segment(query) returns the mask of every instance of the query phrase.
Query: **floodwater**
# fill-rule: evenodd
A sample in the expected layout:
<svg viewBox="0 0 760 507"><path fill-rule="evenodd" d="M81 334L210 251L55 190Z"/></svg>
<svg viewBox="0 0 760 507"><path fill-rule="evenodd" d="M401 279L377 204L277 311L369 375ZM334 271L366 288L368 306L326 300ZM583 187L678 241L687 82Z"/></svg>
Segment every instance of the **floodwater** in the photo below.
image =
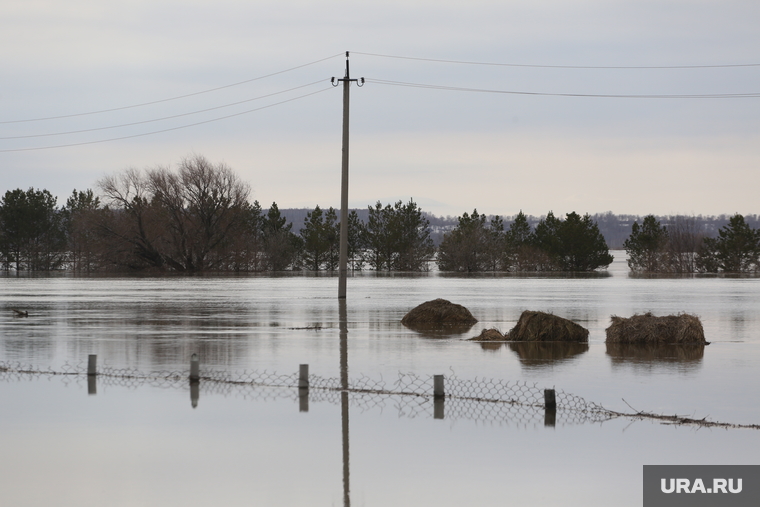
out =
<svg viewBox="0 0 760 507"><path fill-rule="evenodd" d="M391 386L400 374L521 382L539 389L554 387L616 411L636 410L742 424L760 424L757 389L760 382L760 278L631 278L619 251L615 261L606 275L585 277L503 276L458 277L432 273L415 276L359 274L349 279L345 309L337 301L337 278L327 275L167 277L0 277L0 362L60 371L86 364L88 354L97 354L100 367L145 372L188 371L190 355L198 353L203 371L226 372L232 379L251 371L293 375L305 363L313 376ZM357 393L312 393L306 401L290 388L201 385L195 394L187 383L134 382L103 378L91 387L83 376L0 375L0 449L0 488L3 506L390 505L441 506L551 505L574 506L641 505L643 464L760 464L760 431L667 425L656 421L619 418L601 422L559 410L555 426L546 425L542 410L473 403L463 407L448 401L436 419L431 400ZM603 340L612 315L627 316L648 311L661 315L685 312L700 315L709 344L703 351L607 348ZM574 320L590 330L588 347L483 346L464 340L491 326L507 332L525 309L547 311ZM451 335L421 334L401 326L400 318L415 305L439 296L464 305L480 320L469 332ZM29 317L14 317L11 307L29 311Z"/></svg>

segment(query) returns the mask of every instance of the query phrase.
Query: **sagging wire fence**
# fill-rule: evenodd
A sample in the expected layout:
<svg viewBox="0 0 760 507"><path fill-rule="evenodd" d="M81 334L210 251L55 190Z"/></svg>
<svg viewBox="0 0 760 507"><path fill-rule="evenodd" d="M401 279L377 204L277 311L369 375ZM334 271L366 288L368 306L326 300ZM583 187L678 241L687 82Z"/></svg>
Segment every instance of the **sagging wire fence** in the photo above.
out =
<svg viewBox="0 0 760 507"><path fill-rule="evenodd" d="M0 382L10 382L33 378L58 378L67 383L87 383L89 394L96 394L98 385L137 388L145 386L189 390L193 407L197 406L200 394L230 396L251 401L289 400L299 404L299 411L308 412L309 403L325 402L337 405L342 404L342 394L347 393L350 406L362 413L374 410L397 412L399 418L418 418L431 417L452 421L465 420L481 423L523 427L570 425L605 422L612 419L653 420L666 424L733 429L760 429L759 424L738 424L697 419L676 415L671 416L640 411L628 412L615 411L561 390L540 388L536 383L487 378L462 379L452 371L446 375L422 375L400 372L391 383L362 375L357 378L324 377L308 373L308 365L301 365L299 372L285 374L264 370L235 371L199 369L196 357L189 370L142 372L135 369L106 366L97 369L92 355L88 364L71 365L67 363L57 369L43 369L18 363L0 361Z"/></svg>

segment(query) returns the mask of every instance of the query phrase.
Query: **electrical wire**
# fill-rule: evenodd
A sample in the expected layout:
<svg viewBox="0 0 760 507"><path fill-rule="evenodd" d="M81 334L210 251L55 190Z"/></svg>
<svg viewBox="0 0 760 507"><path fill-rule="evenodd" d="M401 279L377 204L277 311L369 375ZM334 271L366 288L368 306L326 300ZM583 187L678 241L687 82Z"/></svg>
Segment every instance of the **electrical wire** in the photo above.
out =
<svg viewBox="0 0 760 507"><path fill-rule="evenodd" d="M0 140L22 139L44 137L56 136L74 134L119 128L144 124L182 117L193 115L234 106L289 92L295 90L315 85L324 81L324 79L285 90L244 100L209 108L158 118L134 122L115 125L85 129L60 132L15 136L0 137Z"/></svg>
<svg viewBox="0 0 760 507"><path fill-rule="evenodd" d="M339 56L343 56L343 52L338 54L276 72L250 79L230 84L201 91L177 96L148 102L113 108L73 114L36 118L17 120L0 121L0 124L7 124L33 122L99 114L129 109L162 103L212 92L245 84L288 72L319 63Z"/></svg>
<svg viewBox="0 0 760 507"><path fill-rule="evenodd" d="M493 66L527 68L574 69L685 69L703 69L726 68L760 67L760 63L730 64L698 65L674 65L652 66L596 66L562 65L524 64L484 62L440 59L391 55L368 53L352 51L351 54L386 58L443 63L461 64L468 65Z"/></svg>
<svg viewBox="0 0 760 507"><path fill-rule="evenodd" d="M184 125L143 133L100 140L49 146L9 149L1 149L0 153L29 151L44 150L69 147L96 144L147 136L172 131L178 130L231 118L273 107L307 97L333 89L332 85L330 87L306 94L257 108L228 115Z"/></svg>
<svg viewBox="0 0 760 507"><path fill-rule="evenodd" d="M760 97L760 92L742 93L707 94L595 94L538 92L522 91L498 90L437 85L385 80L370 78L366 78L366 82L384 85L430 89L455 91L535 96L577 97L586 98L614 98L637 99L725 99L748 98L756 98Z"/></svg>

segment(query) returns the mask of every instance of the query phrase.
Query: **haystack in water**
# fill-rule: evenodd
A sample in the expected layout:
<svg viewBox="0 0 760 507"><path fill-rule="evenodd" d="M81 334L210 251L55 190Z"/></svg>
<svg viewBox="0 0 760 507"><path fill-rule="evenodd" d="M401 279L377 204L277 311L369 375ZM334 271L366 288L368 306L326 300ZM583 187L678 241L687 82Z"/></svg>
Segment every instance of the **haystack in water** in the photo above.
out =
<svg viewBox="0 0 760 507"><path fill-rule="evenodd" d="M514 341L553 341L588 342L589 331L583 327L569 320L552 314L535 311L523 311L517 324L509 332L506 336L507 340Z"/></svg>
<svg viewBox="0 0 760 507"><path fill-rule="evenodd" d="M506 336L497 329L492 328L490 329L483 329L481 333L478 336L468 339L468 341L491 342L502 342L506 340Z"/></svg>
<svg viewBox="0 0 760 507"><path fill-rule="evenodd" d="M462 327L469 327L475 324L478 320L464 306L456 304L444 299L436 299L421 304L410 311L402 318L401 323L409 327L449 326Z"/></svg>
<svg viewBox="0 0 760 507"><path fill-rule="evenodd" d="M606 343L635 343L708 344L705 339L703 327L698 317L690 314L683 314L657 317L648 312L642 315L636 314L629 318L611 316L612 324L606 330Z"/></svg>

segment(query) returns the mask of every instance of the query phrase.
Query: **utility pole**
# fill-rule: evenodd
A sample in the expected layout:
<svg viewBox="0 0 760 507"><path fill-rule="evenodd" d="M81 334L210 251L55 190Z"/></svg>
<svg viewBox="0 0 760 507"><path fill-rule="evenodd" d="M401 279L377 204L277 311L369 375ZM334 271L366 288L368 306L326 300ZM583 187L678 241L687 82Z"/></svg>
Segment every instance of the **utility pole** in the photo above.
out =
<svg viewBox="0 0 760 507"><path fill-rule="evenodd" d="M339 291L338 295L339 299L346 299L346 288L348 265L348 196L349 162L349 91L351 81L356 82L358 86L364 85L364 78L356 79L351 79L349 71L349 51L346 51L346 60L345 77L342 79L331 78L331 83L336 87L341 81L343 84L343 121L342 144L342 167L341 190L340 233L339 272Z"/></svg>

